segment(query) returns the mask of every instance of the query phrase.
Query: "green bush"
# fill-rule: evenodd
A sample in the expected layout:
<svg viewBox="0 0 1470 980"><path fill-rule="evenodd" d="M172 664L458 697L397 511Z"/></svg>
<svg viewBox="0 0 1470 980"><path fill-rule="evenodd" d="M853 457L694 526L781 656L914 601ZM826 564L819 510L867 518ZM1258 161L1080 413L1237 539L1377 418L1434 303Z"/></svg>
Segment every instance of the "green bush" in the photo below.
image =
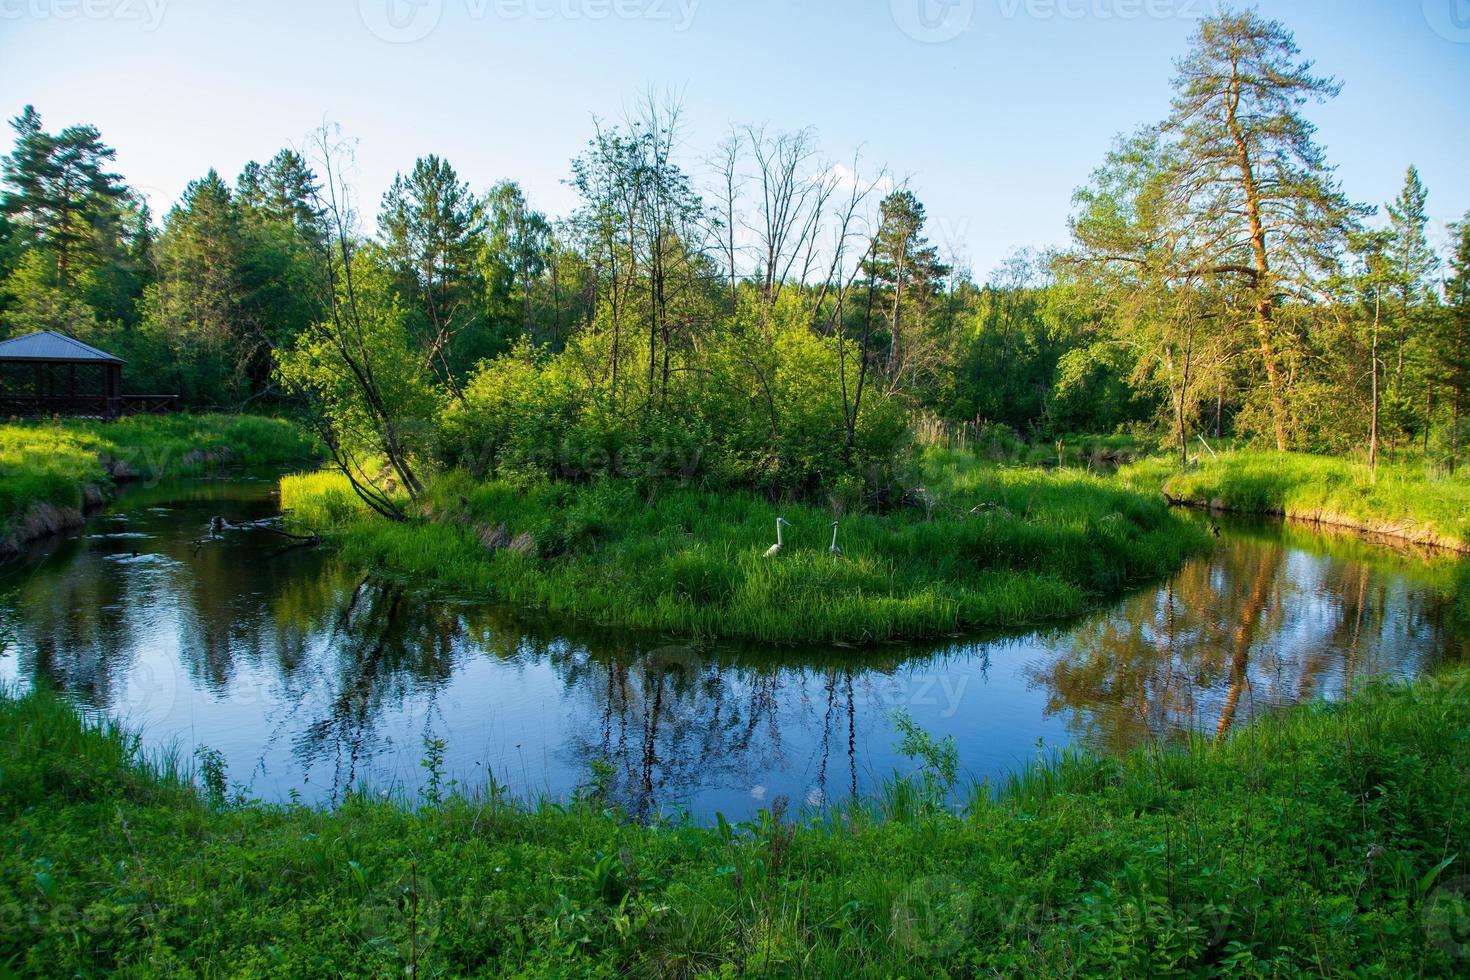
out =
<svg viewBox="0 0 1470 980"><path fill-rule="evenodd" d="M440 457L447 466L467 468L478 476L585 481L608 476L631 479L644 486L668 482L822 499L849 478L874 491L892 486L905 460L908 432L904 410L869 376L849 447L841 391L838 341L815 336L800 320L801 310L794 302L777 302L773 323L758 324L756 306L747 300L730 332L703 340L695 366L678 370L667 384L657 371L650 385L646 353L637 340L623 337L615 364L622 373L614 384L611 342L606 334L580 335L559 355L522 346L482 365L440 417ZM848 345L846 370L855 372L855 352Z"/></svg>

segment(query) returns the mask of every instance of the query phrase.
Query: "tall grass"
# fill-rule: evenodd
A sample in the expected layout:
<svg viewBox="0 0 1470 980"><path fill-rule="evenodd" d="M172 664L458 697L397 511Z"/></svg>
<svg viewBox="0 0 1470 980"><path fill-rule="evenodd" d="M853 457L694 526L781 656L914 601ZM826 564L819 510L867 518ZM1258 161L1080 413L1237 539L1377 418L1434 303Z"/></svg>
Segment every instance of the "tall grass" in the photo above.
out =
<svg viewBox="0 0 1470 980"><path fill-rule="evenodd" d="M79 513L86 504L94 502L117 480L196 475L226 466L257 466L299 464L316 455L315 441L298 427L283 420L252 416L206 415L135 416L108 423L79 420L0 424L0 540L14 537L37 506Z"/></svg>
<svg viewBox="0 0 1470 980"><path fill-rule="evenodd" d="M701 636L728 636L770 641L868 641L940 635L966 629L1037 622L1080 613L1099 598L1135 582L1168 573L1204 544L1200 533L1170 515L1161 503L1087 475L983 467L970 454L935 452L927 456L928 483L914 506L889 514L844 515L839 526L840 559L830 555L832 510L808 505L777 507L754 495L675 489L646 500L630 482L606 481L591 486L478 484L459 472L435 480L418 521L394 525L367 514L339 476L313 474L282 480L282 504L297 522L334 532L348 561L413 579L605 623ZM783 554L767 560L778 514L789 520Z"/></svg>
<svg viewBox="0 0 1470 980"><path fill-rule="evenodd" d="M1092 470L1108 470L1121 462L1149 454L1158 448L1158 439L1128 434L1067 433L1035 442L1024 439L1011 427L997 423L957 423L929 415L922 415L913 422L913 433L916 444L926 449L951 450L974 454L992 463L1014 465L1050 467L1073 467Z"/></svg>
<svg viewBox="0 0 1470 980"><path fill-rule="evenodd" d="M789 813L778 803L746 823L700 826L673 819L640 826L607 809L594 788L572 800L519 805L498 793L457 790L412 809L389 797L356 793L336 811L230 802L186 789L179 774L141 763L125 732L77 714L46 692L0 698L0 820L7 836L0 867L8 917L0 934L0 964L28 975L594 976L1309 975L1445 976L1464 972L1467 911L1462 883L1470 841L1462 806L1470 791L1470 673L1463 668L1407 686L1374 686L1345 704L1307 706L1244 728L1227 741L1142 750L1112 760L1074 752L1030 767L999 790L974 786L961 813L936 800L925 781L893 778L881 793L815 813Z"/></svg>
<svg viewBox="0 0 1470 980"><path fill-rule="evenodd" d="M1183 472L1164 459L1147 460L1121 470L1119 478L1135 488L1161 491L1176 500L1245 512L1279 514L1293 518L1345 526L1470 552L1470 472L1453 477L1423 463L1380 464L1375 481L1366 464L1347 459L1292 453L1231 451Z"/></svg>

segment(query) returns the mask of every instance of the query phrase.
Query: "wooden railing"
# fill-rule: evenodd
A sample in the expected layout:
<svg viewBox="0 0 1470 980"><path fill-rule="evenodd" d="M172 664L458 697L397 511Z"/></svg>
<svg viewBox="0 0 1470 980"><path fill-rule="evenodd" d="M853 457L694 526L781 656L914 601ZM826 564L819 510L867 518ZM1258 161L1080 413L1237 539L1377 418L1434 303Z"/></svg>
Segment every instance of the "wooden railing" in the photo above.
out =
<svg viewBox="0 0 1470 980"><path fill-rule="evenodd" d="M179 410L179 399L177 395L122 395L121 400L121 414L129 415L136 414L163 414Z"/></svg>
<svg viewBox="0 0 1470 980"><path fill-rule="evenodd" d="M179 400L177 395L126 395L113 397L80 395L42 395L0 393L0 417L49 417L53 416L111 418L139 414L163 414L178 410Z"/></svg>

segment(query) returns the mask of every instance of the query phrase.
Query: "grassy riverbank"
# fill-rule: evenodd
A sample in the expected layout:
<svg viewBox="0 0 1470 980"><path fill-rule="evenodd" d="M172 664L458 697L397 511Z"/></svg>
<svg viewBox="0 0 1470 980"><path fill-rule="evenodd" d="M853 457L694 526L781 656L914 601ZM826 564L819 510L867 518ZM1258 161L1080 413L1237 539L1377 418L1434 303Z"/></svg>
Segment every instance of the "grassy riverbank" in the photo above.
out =
<svg viewBox="0 0 1470 980"><path fill-rule="evenodd" d="M1156 458L1123 468L1118 478L1130 486L1161 493L1176 501L1234 511L1269 514L1339 526L1470 552L1470 471L1455 477L1434 473L1421 464L1380 465L1376 482L1365 464L1352 460L1295 453L1236 451L1201 461L1200 465L1181 474L1170 460Z"/></svg>
<svg viewBox="0 0 1470 980"><path fill-rule="evenodd" d="M419 800L417 809L369 794L335 811L235 803L189 785L168 760L146 760L116 726L85 723L50 694L0 699L0 815L8 845L0 855L0 966L28 975L471 975L1049 975L1272 974L1434 976L1465 968L1467 905L1457 888L1470 852L1470 674L1464 668L1406 686L1372 688L1345 705L1304 707L1243 729L1226 742L1141 751L1115 761L1076 757L1021 773L994 798L978 787L961 815L934 803L945 782L945 749L915 741L926 768L869 800L814 817L769 812L746 825L631 824L602 808L594 789L568 804L527 807L490 794L451 793Z"/></svg>
<svg viewBox="0 0 1470 980"><path fill-rule="evenodd" d="M280 419L234 415L172 415L127 418L109 423L75 420L47 422L0 424L0 554L40 535L79 524L85 507L101 502L114 484L124 480L198 475L226 466L298 465L315 455L315 441L300 428Z"/></svg>
<svg viewBox="0 0 1470 980"><path fill-rule="evenodd" d="M768 641L867 641L940 635L971 628L1032 623L1080 613L1103 596L1170 572L1205 544L1201 533L1169 514L1162 503L1085 474L1002 469L980 465L972 455L935 452L926 457L926 491L915 505L887 515L851 515L840 521L838 560L830 554L832 510L803 504L777 508L755 495L674 489L647 500L631 482L610 480L592 486L477 484L461 473L435 480L417 521L393 525L364 511L340 477L322 473L286 478L281 503L302 525L331 530L349 563L611 625L650 628L684 635L740 637ZM784 552L774 560L761 557L774 540L777 515L788 518Z"/></svg>

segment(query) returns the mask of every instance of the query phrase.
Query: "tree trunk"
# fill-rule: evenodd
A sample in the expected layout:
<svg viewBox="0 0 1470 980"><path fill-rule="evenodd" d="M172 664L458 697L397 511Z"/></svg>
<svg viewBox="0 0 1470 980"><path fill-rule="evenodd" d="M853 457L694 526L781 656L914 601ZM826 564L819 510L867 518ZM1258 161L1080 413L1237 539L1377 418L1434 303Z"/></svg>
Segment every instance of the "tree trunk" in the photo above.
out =
<svg viewBox="0 0 1470 980"><path fill-rule="evenodd" d="M1272 337L1273 311L1270 289L1270 265L1261 210L1260 192L1248 146L1236 115L1236 109L1239 99L1239 81L1232 81L1232 97L1227 103L1227 127L1235 144L1248 218L1256 288L1260 293L1255 309L1259 347L1268 380L1275 438L1278 451L1287 449L1287 408L1280 371Z"/></svg>
<svg viewBox="0 0 1470 980"><path fill-rule="evenodd" d="M1379 350L1379 333L1381 306L1381 298L1375 295L1375 313L1371 347L1372 369L1371 393L1372 397L1369 454L1370 477L1376 484L1376 469L1379 428L1380 400L1378 378Z"/></svg>
<svg viewBox="0 0 1470 980"><path fill-rule="evenodd" d="M1270 555L1264 555L1259 561L1251 592L1240 617L1240 621L1232 639L1233 650L1230 677L1231 681L1217 726L1216 739L1223 739L1232 727L1241 697L1248 683L1249 677L1250 648L1257 629L1257 622L1264 609L1270 586L1275 576Z"/></svg>

